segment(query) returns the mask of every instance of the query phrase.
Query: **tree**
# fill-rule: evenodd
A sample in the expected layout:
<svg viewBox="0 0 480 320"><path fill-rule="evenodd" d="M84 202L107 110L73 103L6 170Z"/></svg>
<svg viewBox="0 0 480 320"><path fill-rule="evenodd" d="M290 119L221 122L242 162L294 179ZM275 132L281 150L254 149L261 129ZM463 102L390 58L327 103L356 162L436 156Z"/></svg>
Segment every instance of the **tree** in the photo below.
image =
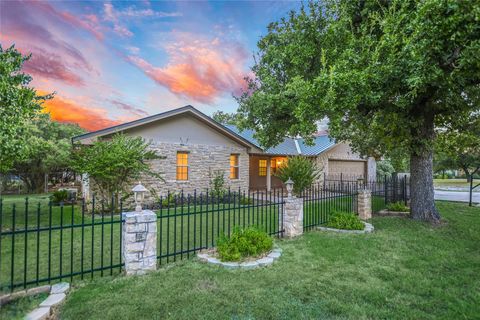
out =
<svg viewBox="0 0 480 320"><path fill-rule="evenodd" d="M228 113L221 111L217 111L213 113L212 118L216 121L222 124L225 124L238 125L242 118L242 115L238 113Z"/></svg>
<svg viewBox="0 0 480 320"><path fill-rule="evenodd" d="M317 167L315 163L309 159L303 156L296 156L292 157L289 157L285 163L280 166L275 174L281 181L285 183L289 178L294 182L293 187L293 192L299 196L305 189L309 188L320 175L320 171Z"/></svg>
<svg viewBox="0 0 480 320"><path fill-rule="evenodd" d="M64 171L68 171L71 158L72 147L71 138L86 131L75 124L68 124L52 121L49 114L39 114L33 119L27 122L24 130L25 136L24 140L25 146L22 151L22 156L17 159L13 164L12 172L19 176L27 187L28 191L39 193L43 191L45 179L45 174Z"/></svg>
<svg viewBox="0 0 480 320"><path fill-rule="evenodd" d="M449 128L442 128L438 130L438 139L436 144L437 160L436 167L443 169L461 169L464 171L468 182L475 174L480 172L480 115L473 115L465 120L461 119L457 119L461 125L460 129L455 121Z"/></svg>
<svg viewBox="0 0 480 320"><path fill-rule="evenodd" d="M147 161L160 158L154 151L149 149L150 144L145 142L141 137L130 137L120 134L114 136L109 140L99 140L95 142L91 146L85 145L78 145L73 155L72 167L78 172L87 174L91 180L92 185L98 189L100 197L108 203L111 196L115 196L116 201L120 200L120 195L131 192L127 189L131 187L135 180L139 179L142 174L148 174L159 178L159 174L152 171Z"/></svg>
<svg viewBox="0 0 480 320"><path fill-rule="evenodd" d="M355 151L378 158L397 149L404 150L409 155L411 175L411 212L414 219L436 222L440 219L434 201L432 161L436 127L448 127L456 118L480 110L480 66L478 58L480 54L480 31L478 21L480 6L479 1L432 0L418 1L412 0L368 1L329 0L312 4L268 26L268 34L258 41L258 52L253 70L255 79L248 79L248 90L238 98L239 110L245 117L241 127L256 127L258 140L266 147L280 142L285 135L311 137L316 130L315 121L327 116L330 120L328 133L339 141L349 141Z"/></svg>
<svg viewBox="0 0 480 320"><path fill-rule="evenodd" d="M37 94L34 88L28 86L32 79L32 77L21 72L22 65L30 58L30 55L24 56L12 46L5 50L0 46L0 172L5 172L10 169L15 159L18 159L26 145L24 138L26 137L25 130L29 120L36 116L41 110L41 106L43 102L53 97L53 95L47 95L41 96Z"/></svg>

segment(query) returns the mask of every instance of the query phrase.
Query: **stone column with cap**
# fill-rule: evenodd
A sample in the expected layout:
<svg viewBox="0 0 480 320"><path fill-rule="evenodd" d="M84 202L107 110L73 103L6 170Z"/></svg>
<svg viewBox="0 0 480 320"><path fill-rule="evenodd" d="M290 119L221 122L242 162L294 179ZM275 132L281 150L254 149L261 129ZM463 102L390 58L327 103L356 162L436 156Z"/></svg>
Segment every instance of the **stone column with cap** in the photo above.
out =
<svg viewBox="0 0 480 320"><path fill-rule="evenodd" d="M151 210L142 210L143 192L147 191L140 183L131 190L135 193L136 211L122 213L123 226L122 231L122 245L124 266L126 275L140 275L156 270L157 256L157 215Z"/></svg>
<svg viewBox="0 0 480 320"><path fill-rule="evenodd" d="M367 220L372 218L372 200L371 191L367 189L363 189L363 190L358 191L357 200L357 207L359 218L362 220Z"/></svg>
<svg viewBox="0 0 480 320"><path fill-rule="evenodd" d="M283 220L284 236L290 238L298 236L303 234L303 199L295 197L292 193L293 189L293 181L289 178L285 183L287 189L288 195L284 200L283 213Z"/></svg>

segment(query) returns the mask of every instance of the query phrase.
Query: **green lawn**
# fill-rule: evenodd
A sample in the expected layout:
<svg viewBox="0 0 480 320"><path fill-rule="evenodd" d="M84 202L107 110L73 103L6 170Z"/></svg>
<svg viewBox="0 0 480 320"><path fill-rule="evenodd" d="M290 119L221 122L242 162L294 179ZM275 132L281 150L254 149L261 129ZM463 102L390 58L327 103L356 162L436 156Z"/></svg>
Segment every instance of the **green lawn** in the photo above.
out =
<svg viewBox="0 0 480 320"><path fill-rule="evenodd" d="M0 319L19 320L24 319L25 315L37 308L40 303L48 297L48 293L44 293L36 295L24 297L13 301L5 305L1 306L0 311Z"/></svg>
<svg viewBox="0 0 480 320"><path fill-rule="evenodd" d="M102 275L114 275L121 271L120 262L121 232L119 215L97 215L81 214L80 206L52 207L52 213L37 211L31 205L26 212L20 211L15 214L15 228L13 228L13 213L6 211L2 216L2 235L0 239L0 291L9 291L9 287L20 285L27 281L29 287L47 282L49 278L54 282L62 280L72 281L83 277L78 273L83 273L84 279ZM186 206L156 211L159 217L157 224L158 232L158 249L159 263L163 264L192 256L195 250L214 245L221 234L229 234L235 226L258 225L271 234L282 230L278 217L279 205L261 204L242 206L230 204L210 206ZM31 232L25 233L25 220ZM54 228L50 231L50 219ZM14 229L18 232L11 234ZM57 228L61 224L64 228Z"/></svg>
<svg viewBox="0 0 480 320"><path fill-rule="evenodd" d="M214 266L201 264L194 260L185 260L143 277L111 277L97 278L91 282L78 283L61 310L61 319L152 319L295 319L300 318L349 319L474 319L480 314L480 251L478 247L480 240L480 209L462 204L439 202L438 206L445 223L436 227L404 218L385 217L371 219L376 228L374 234L362 235L337 234L311 231L298 239L277 241L284 251L277 263L268 268L253 270L227 270Z"/></svg>

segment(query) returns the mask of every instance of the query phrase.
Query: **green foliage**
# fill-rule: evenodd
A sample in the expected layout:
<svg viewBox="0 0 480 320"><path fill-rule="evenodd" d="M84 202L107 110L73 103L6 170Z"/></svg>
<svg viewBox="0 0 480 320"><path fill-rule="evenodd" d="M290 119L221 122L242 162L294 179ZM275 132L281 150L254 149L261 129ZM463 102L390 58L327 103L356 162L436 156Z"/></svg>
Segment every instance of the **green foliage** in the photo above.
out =
<svg viewBox="0 0 480 320"><path fill-rule="evenodd" d="M465 120L459 119L458 123L452 124L448 130L444 128L438 130L438 139L436 144L435 165L435 171L440 171L448 169L462 169L468 177L480 172L480 115L473 114Z"/></svg>
<svg viewBox="0 0 480 320"><path fill-rule="evenodd" d="M65 202L68 198L68 191L66 190L57 190L50 196L50 200L55 204L60 204L58 203Z"/></svg>
<svg viewBox="0 0 480 320"><path fill-rule="evenodd" d="M243 229L236 227L229 238L224 235L220 237L217 243L217 251L222 261L237 261L243 258L258 256L271 250L273 246L273 239L265 232L256 227L250 227Z"/></svg>
<svg viewBox="0 0 480 320"><path fill-rule="evenodd" d="M385 176L391 176L395 171L390 161L388 160L383 160L381 161L377 161L376 164L376 172L378 177L381 178Z"/></svg>
<svg viewBox="0 0 480 320"><path fill-rule="evenodd" d="M393 202L395 203L390 203L386 205L386 207L389 211L398 212L409 212L410 210L404 203L400 202Z"/></svg>
<svg viewBox="0 0 480 320"><path fill-rule="evenodd" d="M217 111L213 113L212 118L216 121L222 124L226 124L237 125L241 122L242 118L242 115L238 113L228 113L221 111Z"/></svg>
<svg viewBox="0 0 480 320"><path fill-rule="evenodd" d="M314 181L318 178L320 174L320 170L316 166L315 162L303 156L297 156L293 157L289 157L287 161L280 167L277 170L275 174L279 179L285 182L290 178L294 183L293 192L298 195L302 193L306 189L310 187Z"/></svg>
<svg viewBox="0 0 480 320"><path fill-rule="evenodd" d="M52 120L48 114L40 114L27 123L24 129L25 135L24 139L25 145L22 151L22 157L13 161L13 171L25 184L29 192L42 192L44 188L45 174L57 172L66 171L70 165L72 148L71 137L84 133L85 131L77 125L73 124L60 123Z"/></svg>
<svg viewBox="0 0 480 320"><path fill-rule="evenodd" d="M169 193L166 197L162 199L161 204L163 208L166 208L174 206L175 204L176 197L174 193Z"/></svg>
<svg viewBox="0 0 480 320"><path fill-rule="evenodd" d="M40 112L42 104L46 99L51 99L54 95L47 95L43 96L37 95L36 90L28 85L33 80L30 75L21 72L22 66L31 56L24 56L12 46L5 50L0 46L0 172L5 172L11 169L14 161L22 156L23 149L27 146L24 139L28 137L25 132L28 122Z"/></svg>
<svg viewBox="0 0 480 320"><path fill-rule="evenodd" d="M326 226L330 228L349 230L364 230L364 225L361 221L356 214L349 212L334 212L330 217L328 222L327 222Z"/></svg>
<svg viewBox="0 0 480 320"><path fill-rule="evenodd" d="M253 199L246 196L240 195L239 198L240 198L239 203L242 205L249 205L253 204Z"/></svg>
<svg viewBox="0 0 480 320"><path fill-rule="evenodd" d="M211 195L217 198L221 198L225 195L227 191L225 187L225 184L224 171L220 170L216 170L214 171L213 172L213 177L212 177L210 182L211 190Z"/></svg>
<svg viewBox="0 0 480 320"><path fill-rule="evenodd" d="M277 144L286 136L311 137L317 129L316 121L329 117L329 134L337 140L350 142L354 151L377 158L398 150L405 152L414 166L412 178L412 211L418 219L438 219L435 208L432 186L417 180L426 180L431 183L432 149L435 137L434 128L449 128L450 124L480 110L480 65L477 60L480 55L478 17L480 13L480 1L432 0L419 1L411 0L374 1L325 0L314 2L269 25L267 34L259 40L257 56L252 70L256 77L248 80L248 89L237 99L240 105L239 112L243 114L242 127L258 128L256 137L265 148Z"/></svg>
<svg viewBox="0 0 480 320"><path fill-rule="evenodd" d="M120 134L114 135L110 140L99 140L95 142L90 146L78 145L73 155L72 166L78 172L86 173L92 179L91 181L98 189L102 198L108 201L113 194L118 197L123 193L128 193L134 182L140 178L142 174L147 174L152 175L160 179L159 173L153 172L150 168L148 161L160 158L155 152L149 149L149 144L139 137L130 137Z"/></svg>

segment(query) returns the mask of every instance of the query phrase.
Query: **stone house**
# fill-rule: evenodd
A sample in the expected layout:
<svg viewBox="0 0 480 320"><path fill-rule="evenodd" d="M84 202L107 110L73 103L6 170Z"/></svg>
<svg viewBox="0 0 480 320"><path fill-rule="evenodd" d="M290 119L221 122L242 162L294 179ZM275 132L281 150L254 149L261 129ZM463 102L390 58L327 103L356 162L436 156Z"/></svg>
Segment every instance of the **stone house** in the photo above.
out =
<svg viewBox="0 0 480 320"><path fill-rule="evenodd" d="M119 132L131 136L139 136L151 143L151 148L161 155L162 159L153 160L151 164L154 171L161 172L164 182L152 177L144 177L141 182L150 190L154 190L158 195L165 195L167 191L176 192L183 190L185 194L203 191L210 186L210 182L216 174L223 174L226 186L237 189L269 189L283 186L282 182L274 175L275 171L289 156L302 155L312 158L325 173L330 175L343 174L360 178L375 176L376 170L375 160L371 158L366 159L353 152L348 144L335 142L325 134L316 135L314 146L307 146L302 138L287 138L276 147L265 149L261 147L254 137L253 130L241 131L233 125L222 125L190 105L180 108L119 125L77 136L72 139L73 143L90 144L98 139L107 139ZM88 181L83 185L83 194L88 197L89 192Z"/></svg>

